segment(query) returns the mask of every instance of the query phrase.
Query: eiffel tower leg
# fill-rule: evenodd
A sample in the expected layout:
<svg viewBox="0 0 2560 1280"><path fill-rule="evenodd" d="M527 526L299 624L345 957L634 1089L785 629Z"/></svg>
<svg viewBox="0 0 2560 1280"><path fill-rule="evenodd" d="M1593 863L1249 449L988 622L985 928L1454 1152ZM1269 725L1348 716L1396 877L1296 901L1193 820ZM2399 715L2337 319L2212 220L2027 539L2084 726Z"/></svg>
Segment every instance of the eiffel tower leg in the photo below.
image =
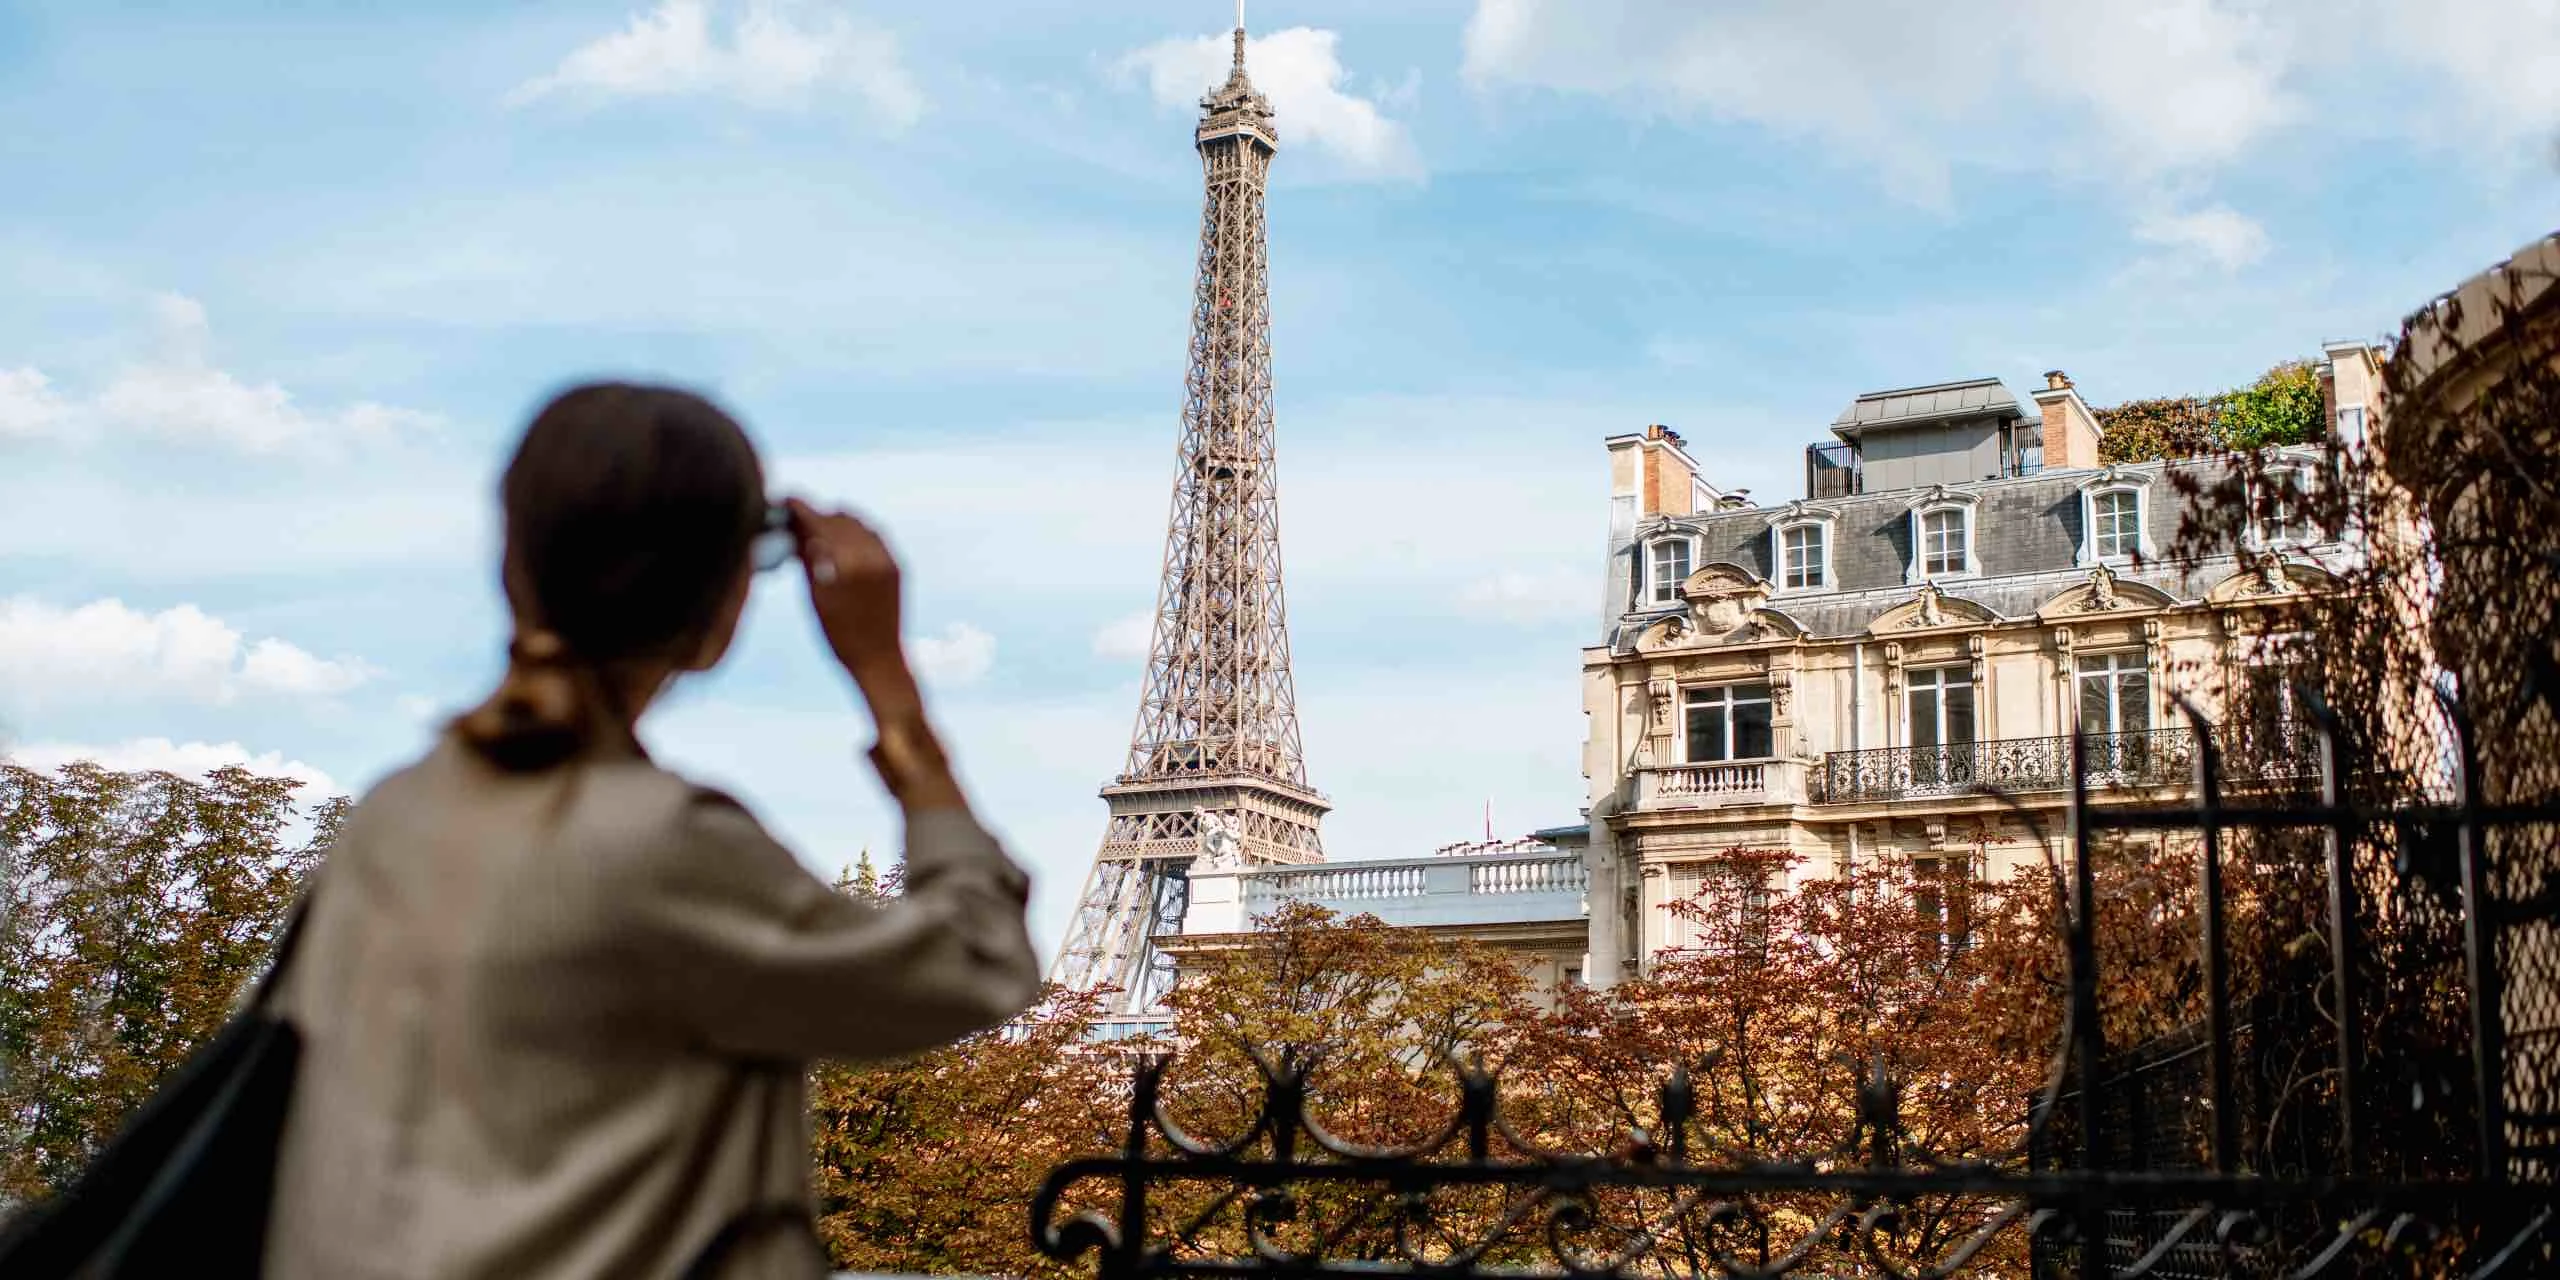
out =
<svg viewBox="0 0 2560 1280"><path fill-rule="evenodd" d="M1122 952L1135 915L1133 897L1143 885L1135 863L1117 860L1096 860L1051 975L1052 980L1072 990L1084 991L1124 985L1118 981L1123 963Z"/></svg>
<svg viewBox="0 0 2560 1280"><path fill-rule="evenodd" d="M1152 942L1153 937L1179 933L1188 897L1187 868L1170 860L1147 864L1149 916L1138 949L1136 978L1131 984L1131 1012L1140 1013L1160 1010L1164 995L1171 989L1176 972L1172 957L1159 950Z"/></svg>

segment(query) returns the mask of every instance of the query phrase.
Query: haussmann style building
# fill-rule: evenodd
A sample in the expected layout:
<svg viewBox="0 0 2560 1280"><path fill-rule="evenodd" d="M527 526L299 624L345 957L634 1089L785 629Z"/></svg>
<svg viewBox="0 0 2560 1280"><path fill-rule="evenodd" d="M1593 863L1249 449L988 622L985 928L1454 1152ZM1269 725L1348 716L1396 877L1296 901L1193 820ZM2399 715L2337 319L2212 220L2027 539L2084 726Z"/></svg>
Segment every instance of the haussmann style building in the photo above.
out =
<svg viewBox="0 0 2560 1280"><path fill-rule="evenodd" d="M2185 507L2177 481L2218 479L2228 458L2100 465L2098 421L2066 375L2055 371L2024 400L1989 377L1860 395L1806 453L1804 496L1772 506L1721 492L1675 432L1659 427L1609 440L1612 506L1602 639L1583 656L1589 789L1589 982L1637 973L1654 952L1688 943L1695 926L1668 905L1700 894L1712 876L1754 875L1737 851L1791 854L1799 877L1833 874L1867 858L1907 859L1914 873L2000 876L2062 848L2074 737L2079 737L2090 790L2112 799L2174 799L2192 790L2196 738L2178 695L2206 713L2235 783L2296 781L2317 771L2292 684L2302 638L2268 633L2263 606L2326 585L2356 544L2329 538L2305 520L2299 495L2331 477L2323 446L2270 450L2244 544L2181 560L2169 556ZM2335 432L2351 444L2380 428L2379 364L2364 345L2332 344L2320 372Z"/></svg>

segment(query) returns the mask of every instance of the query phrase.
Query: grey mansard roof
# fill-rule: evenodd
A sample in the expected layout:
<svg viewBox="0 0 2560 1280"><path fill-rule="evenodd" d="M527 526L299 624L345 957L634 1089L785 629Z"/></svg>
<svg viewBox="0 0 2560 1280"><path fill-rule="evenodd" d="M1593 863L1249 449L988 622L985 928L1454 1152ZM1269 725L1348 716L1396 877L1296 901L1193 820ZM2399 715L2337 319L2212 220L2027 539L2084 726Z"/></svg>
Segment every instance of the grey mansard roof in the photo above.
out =
<svg viewBox="0 0 2560 1280"><path fill-rule="evenodd" d="M1831 515L1833 588L1771 595L1764 606L1789 616L1817 638L1864 634L1879 615L1912 597L1915 587L1905 580L1911 551L1911 513L1915 505L1942 495L1973 502L1972 549L1980 570L1976 576L1940 580L1942 593L1981 605L2003 619L2029 617L2057 593L2086 579L2090 569L2081 563L2083 489L2111 470L2119 477L2146 485L2145 522L2151 545L2164 550L2174 541L2186 505L2167 473L2173 468L2210 487L2234 464L2220 458L2121 465L2111 469L2059 469L2023 476L1921 489L1906 489L1780 506L1736 509L1649 520L1613 546L1609 642L1618 646L1671 608L1636 599L1641 547L1668 532L1685 532L1697 539L1692 568L1726 561L1767 582L1776 579L1771 528L1798 513ZM2182 601L2193 600L2237 567L2227 554L2201 564L2182 565L2154 559L2115 572L2120 581L2144 583ZM2304 461L2318 458L2315 450L2288 450Z"/></svg>

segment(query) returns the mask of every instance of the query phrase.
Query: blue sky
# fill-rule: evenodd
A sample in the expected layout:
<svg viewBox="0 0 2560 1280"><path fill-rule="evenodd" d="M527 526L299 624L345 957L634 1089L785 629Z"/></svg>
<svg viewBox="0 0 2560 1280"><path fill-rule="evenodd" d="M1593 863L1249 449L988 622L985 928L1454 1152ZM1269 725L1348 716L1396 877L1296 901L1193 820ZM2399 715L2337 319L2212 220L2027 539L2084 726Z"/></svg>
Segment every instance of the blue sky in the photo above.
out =
<svg viewBox="0 0 2560 1280"><path fill-rule="evenodd" d="M1138 615L1155 592L1199 197L1188 105L1224 65L1222 2L960 6L813 0L125 5L0 3L0 741L25 758L198 768L235 757L355 790L418 752L439 715L475 700L497 670L504 632L491 570L493 476L529 410L568 379L633 374L705 387L749 422L783 483L875 513L911 565L910 631L980 807L1040 875L1035 927L1054 940L1095 843L1136 702ZM2410 307L2552 226L2560 184L2560 5L2548 0L2179 1L2143 6L1956 0L1907 15L1843 0L1415 0L1372 4L1256 2L1253 70L1281 113L1271 230L1285 545L1304 731L1335 857L1405 855L1476 834L1487 799L1504 834L1573 818L1582 796L1577 648L1598 635L1607 435L1661 420L1682 429L1719 484L1787 498L1802 448L1860 390L2065 368L2094 403L2222 388L2329 339L2380 336ZM760 597L732 663L675 693L647 728L662 757L738 790L818 868L895 847L896 827L857 756L868 732L796 598Z"/></svg>

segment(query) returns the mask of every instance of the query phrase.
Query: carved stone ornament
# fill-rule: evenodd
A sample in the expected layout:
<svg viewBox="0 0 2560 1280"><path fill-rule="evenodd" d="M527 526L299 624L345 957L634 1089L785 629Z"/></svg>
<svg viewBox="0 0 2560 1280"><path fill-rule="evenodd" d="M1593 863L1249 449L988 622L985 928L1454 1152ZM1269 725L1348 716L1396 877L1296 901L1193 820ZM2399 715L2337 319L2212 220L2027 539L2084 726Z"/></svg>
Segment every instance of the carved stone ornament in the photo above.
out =
<svg viewBox="0 0 2560 1280"><path fill-rule="evenodd" d="M1773 710L1774 716L1783 717L1788 716L1792 698L1792 681L1784 678L1773 678L1770 685Z"/></svg>
<svg viewBox="0 0 2560 1280"><path fill-rule="evenodd" d="M1192 865L1195 871L1236 869L1243 865L1241 840L1237 832L1235 819L1194 806L1192 813L1199 832L1199 851Z"/></svg>
<svg viewBox="0 0 2560 1280"><path fill-rule="evenodd" d="M1697 631L1707 636L1726 636L1743 628L1770 593L1770 585L1737 566L1721 563L1701 567L1682 583L1681 594L1688 603Z"/></svg>
<svg viewBox="0 0 2560 1280"><path fill-rule="evenodd" d="M2087 598L2078 605L2078 612L2103 612L2116 610L2124 606L2117 593L2115 576L2106 566L2098 566L2090 572Z"/></svg>
<svg viewBox="0 0 2560 1280"><path fill-rule="evenodd" d="M1938 627L1946 624L1942 593L1934 583L1923 583L1915 596L1916 610L1899 624L1902 628L1911 629Z"/></svg>
<svg viewBox="0 0 2560 1280"><path fill-rule="evenodd" d="M1676 685L1671 679L1658 678L1649 682L1647 687L1651 705L1652 723L1656 728L1667 728L1671 723Z"/></svg>
<svg viewBox="0 0 2560 1280"><path fill-rule="evenodd" d="M2281 595L2290 589L2285 563L2280 553L2273 551L2255 553L2248 565L2252 575L2241 593L2249 595Z"/></svg>

